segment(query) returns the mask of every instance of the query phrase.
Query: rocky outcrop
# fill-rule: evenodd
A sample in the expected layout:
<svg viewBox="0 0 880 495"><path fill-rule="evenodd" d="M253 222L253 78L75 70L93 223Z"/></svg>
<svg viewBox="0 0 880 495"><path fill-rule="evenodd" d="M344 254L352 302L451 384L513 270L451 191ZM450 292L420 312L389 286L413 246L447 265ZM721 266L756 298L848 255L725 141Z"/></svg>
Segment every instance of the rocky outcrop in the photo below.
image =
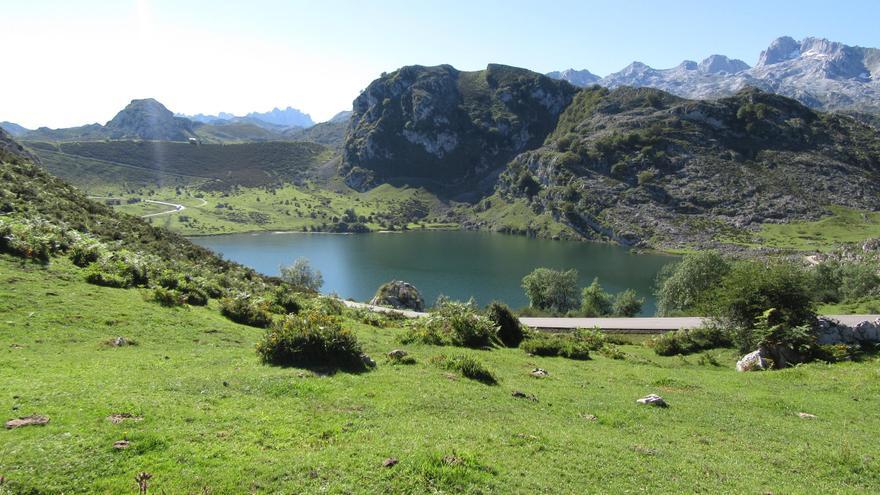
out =
<svg viewBox="0 0 880 495"><path fill-rule="evenodd" d="M188 119L180 117L175 117L173 113L155 99L134 100L105 125L105 129L111 139L136 139L170 141L185 141L191 137L195 137L192 126L192 122Z"/></svg>
<svg viewBox="0 0 880 495"><path fill-rule="evenodd" d="M371 83L355 101L343 148L344 156L342 174L352 187L362 190L378 182L406 181L444 192L478 188L480 180L500 169L513 157L524 150L538 147L555 126L557 117L567 107L576 91L572 85L522 69L492 64L482 71L461 72L448 65L433 67L412 66L402 68ZM372 172L374 181L364 182L365 173L350 173L358 169Z"/></svg>
<svg viewBox="0 0 880 495"><path fill-rule="evenodd" d="M859 323L853 327L846 326L832 320L821 318L819 322L817 344L850 344L873 343L880 342L880 318L874 321L864 321Z"/></svg>
<svg viewBox="0 0 880 495"><path fill-rule="evenodd" d="M4 129L0 128L0 162L7 161L25 161L35 163L40 163L38 158L11 137Z"/></svg>
<svg viewBox="0 0 880 495"><path fill-rule="evenodd" d="M382 285L370 302L371 305L386 306L398 309L420 312L424 311L425 307L425 302L419 290L414 286L406 282L395 280Z"/></svg>
<svg viewBox="0 0 880 495"><path fill-rule="evenodd" d="M744 90L732 97L713 101L691 101L649 88L621 88L612 90L597 87L583 89L560 117L558 126L541 148L524 152L513 159L498 180L498 192L508 199L526 201L535 215L548 213L579 232L582 237L610 239L627 245L677 247L687 244L708 246L725 231L747 236L763 223L813 219L825 214L828 204L876 211L880 206L880 137L871 127L846 116L819 113L791 99L753 89Z"/></svg>

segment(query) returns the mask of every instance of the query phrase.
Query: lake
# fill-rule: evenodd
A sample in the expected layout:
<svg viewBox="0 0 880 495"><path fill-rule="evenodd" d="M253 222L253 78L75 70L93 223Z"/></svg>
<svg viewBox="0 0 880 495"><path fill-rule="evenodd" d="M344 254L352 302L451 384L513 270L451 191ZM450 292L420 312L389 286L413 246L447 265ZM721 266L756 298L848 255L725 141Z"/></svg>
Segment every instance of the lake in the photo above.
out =
<svg viewBox="0 0 880 495"><path fill-rule="evenodd" d="M647 300L642 314L653 315L656 305L651 291L659 269L676 258L659 254L632 254L628 248L604 243L547 240L495 233L466 231L411 231L403 233L376 233L351 235L329 234L283 233L233 234L190 238L196 243L268 275L279 275L281 264L291 264L297 257L305 257L323 274L324 285L321 291L360 301L368 301L382 283L395 279L408 281L421 290L427 304L432 304L441 293L459 301L473 297L481 306L499 299L516 309L529 303L521 287L521 279L536 267L578 270L581 286L587 286L596 276L607 291L614 293L631 287Z"/></svg>

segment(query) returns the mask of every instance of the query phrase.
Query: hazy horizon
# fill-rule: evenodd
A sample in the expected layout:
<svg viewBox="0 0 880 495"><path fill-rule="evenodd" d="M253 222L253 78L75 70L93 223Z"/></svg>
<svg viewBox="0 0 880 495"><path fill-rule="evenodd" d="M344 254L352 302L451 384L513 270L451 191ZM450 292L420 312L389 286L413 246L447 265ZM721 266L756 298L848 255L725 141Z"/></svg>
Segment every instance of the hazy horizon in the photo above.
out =
<svg viewBox="0 0 880 495"><path fill-rule="evenodd" d="M199 1L179 5L165 0L136 0L121 2L90 0L74 4L54 0L4 5L5 24L0 43L12 49L3 55L9 68L0 97L0 118L28 127L65 127L106 122L133 99L155 98L177 114L258 113L291 105L321 122L350 107L353 98L376 77L405 65L450 64L462 70L478 70L490 63L513 65L544 73L568 68L585 69L603 77L637 60L656 68L671 68L686 59L698 61L716 52L752 64L773 39L786 35L799 39L812 35L859 46L880 46L880 33L872 25L880 15L880 3L852 1L829 10L824 2L742 2L723 8L693 1L667 5L638 1L625 10L609 3L561 2L539 6L526 1L448 2L441 9L394 0L365 6L349 1L324 2L319 7L308 2L258 1L245 6Z"/></svg>

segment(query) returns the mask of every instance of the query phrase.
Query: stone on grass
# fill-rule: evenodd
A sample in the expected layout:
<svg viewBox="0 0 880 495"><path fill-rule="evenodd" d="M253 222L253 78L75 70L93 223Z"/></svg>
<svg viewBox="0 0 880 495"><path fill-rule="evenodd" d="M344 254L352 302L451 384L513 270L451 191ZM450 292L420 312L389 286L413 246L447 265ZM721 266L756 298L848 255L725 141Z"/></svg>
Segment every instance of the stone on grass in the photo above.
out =
<svg viewBox="0 0 880 495"><path fill-rule="evenodd" d="M589 421L597 421L598 419L599 418L595 415L591 414L582 414L581 417L586 420Z"/></svg>
<svg viewBox="0 0 880 495"><path fill-rule="evenodd" d="M401 359L407 356L409 354L405 351L400 349L396 349L387 353L387 357L393 359Z"/></svg>
<svg viewBox="0 0 880 495"><path fill-rule="evenodd" d="M32 415L30 416L22 417L10 420L5 423L5 429L12 429L27 426L42 426L47 424L50 420L48 417L39 415Z"/></svg>
<svg viewBox="0 0 880 495"><path fill-rule="evenodd" d="M640 404L650 405L663 408L668 407L668 405L663 398L655 394L650 394L635 401Z"/></svg>
<svg viewBox="0 0 880 495"><path fill-rule="evenodd" d="M130 446L130 442L126 440L121 440L114 442L113 447L113 448L117 450L122 450L126 449Z"/></svg>
<svg viewBox="0 0 880 495"><path fill-rule="evenodd" d="M758 371L767 369L767 362L761 354L760 349L745 355L736 363L736 370L739 372Z"/></svg>
<svg viewBox="0 0 880 495"><path fill-rule="evenodd" d="M530 375L534 377L539 377L539 378L548 376L549 374L547 371L541 368L536 368L530 372Z"/></svg>
<svg viewBox="0 0 880 495"><path fill-rule="evenodd" d="M513 397L518 398L522 398L530 400L536 402L538 401L537 397L531 394L528 394L524 392L518 390L514 390L511 394Z"/></svg>
<svg viewBox="0 0 880 495"><path fill-rule="evenodd" d="M371 305L384 306L389 306L396 309L412 310L418 312L424 311L425 305L424 300L419 290L415 287L407 282L395 280L382 285L370 302Z"/></svg>
<svg viewBox="0 0 880 495"><path fill-rule="evenodd" d="M799 412L798 415L801 419L817 419L816 415L804 412Z"/></svg>
<svg viewBox="0 0 880 495"><path fill-rule="evenodd" d="M395 466L399 462L398 459L394 458L395 457L392 457L385 459L383 463L383 467L388 468Z"/></svg>

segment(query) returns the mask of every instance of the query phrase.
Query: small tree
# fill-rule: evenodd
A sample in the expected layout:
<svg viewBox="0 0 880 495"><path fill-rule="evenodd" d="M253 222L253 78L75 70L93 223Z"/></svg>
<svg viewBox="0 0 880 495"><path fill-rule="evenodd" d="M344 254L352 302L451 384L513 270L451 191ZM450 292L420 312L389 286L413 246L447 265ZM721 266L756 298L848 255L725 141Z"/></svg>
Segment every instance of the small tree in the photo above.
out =
<svg viewBox="0 0 880 495"><path fill-rule="evenodd" d="M280 268L282 280L289 283L299 290L313 292L318 292L323 285L323 278L320 271L311 267L309 260L303 257L299 257L292 265L282 266Z"/></svg>
<svg viewBox="0 0 880 495"><path fill-rule="evenodd" d="M615 316L632 317L640 313L644 302L644 298L638 298L635 291L632 289L628 289L615 295L612 312Z"/></svg>
<svg viewBox="0 0 880 495"><path fill-rule="evenodd" d="M601 288L598 277L593 280L590 286L583 288L582 293L581 311L585 317L598 317L610 314L612 310L612 303L610 295Z"/></svg>
<svg viewBox="0 0 880 495"><path fill-rule="evenodd" d="M518 347L524 337L523 330L518 320L506 305L497 301L493 301L487 309L487 316L494 324L498 328L497 335L500 341L507 347Z"/></svg>
<svg viewBox="0 0 880 495"><path fill-rule="evenodd" d="M658 278L656 295L659 315L666 316L677 314L688 314L698 310L701 304L705 302L713 290L730 271L730 264L718 252L708 251L687 255L678 263L667 265L663 268Z"/></svg>
<svg viewBox="0 0 880 495"><path fill-rule="evenodd" d="M531 307L561 313L577 308L577 282L578 274L577 270L572 269L565 271L554 270L542 267L536 269L522 279L522 285L529 300Z"/></svg>

